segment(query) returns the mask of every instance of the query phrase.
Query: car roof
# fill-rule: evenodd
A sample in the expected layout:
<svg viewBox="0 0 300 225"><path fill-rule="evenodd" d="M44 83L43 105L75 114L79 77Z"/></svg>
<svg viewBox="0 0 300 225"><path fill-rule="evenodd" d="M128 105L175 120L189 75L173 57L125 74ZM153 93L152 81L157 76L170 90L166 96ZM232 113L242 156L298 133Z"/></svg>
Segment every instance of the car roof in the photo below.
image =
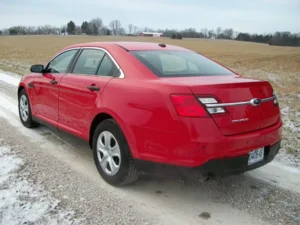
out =
<svg viewBox="0 0 300 225"><path fill-rule="evenodd" d="M108 47L114 45L114 46L118 46L126 50L127 51L146 50L174 50L191 51L182 47L171 45L158 43L146 42L91 42L87 43L81 43L66 47L68 48L83 47Z"/></svg>

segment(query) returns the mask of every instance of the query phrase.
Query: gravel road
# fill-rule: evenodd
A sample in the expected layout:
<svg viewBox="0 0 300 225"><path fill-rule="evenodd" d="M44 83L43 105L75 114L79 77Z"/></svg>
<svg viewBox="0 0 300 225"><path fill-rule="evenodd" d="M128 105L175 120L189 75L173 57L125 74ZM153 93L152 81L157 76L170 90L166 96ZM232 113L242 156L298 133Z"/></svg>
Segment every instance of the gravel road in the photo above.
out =
<svg viewBox="0 0 300 225"><path fill-rule="evenodd" d="M0 83L0 172L0 192L0 224L6 225L15 224L140 224L201 224L205 225L226 224L234 225L249 224L284 224L300 224L300 171L274 163L255 171L242 175L213 180L203 183L185 184L176 179L165 179L154 177L144 177L133 185L121 188L115 188L105 183L99 175L94 165L91 151L86 143L69 135L63 135L57 136L44 126L33 129L26 129L19 121L17 110L16 86L14 77L10 80L1 78ZM40 209L46 209L39 214Z"/></svg>

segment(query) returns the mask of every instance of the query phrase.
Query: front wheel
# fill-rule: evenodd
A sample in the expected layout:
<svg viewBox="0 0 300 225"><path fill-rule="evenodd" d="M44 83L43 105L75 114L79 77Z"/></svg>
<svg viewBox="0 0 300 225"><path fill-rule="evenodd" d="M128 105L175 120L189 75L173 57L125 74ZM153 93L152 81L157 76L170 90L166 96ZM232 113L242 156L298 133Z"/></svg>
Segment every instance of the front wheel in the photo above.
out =
<svg viewBox="0 0 300 225"><path fill-rule="evenodd" d="M25 127L30 128L38 126L38 124L37 123L33 121L31 112L30 103L28 96L25 90L26 89L22 89L19 94L18 99L19 116L22 123Z"/></svg>
<svg viewBox="0 0 300 225"><path fill-rule="evenodd" d="M93 139L93 150L94 160L99 173L106 182L114 186L119 186L128 184L132 183L138 179L139 175L134 163L129 147L125 138L122 131L116 122L112 119L108 119L101 122L97 127L94 134Z"/></svg>

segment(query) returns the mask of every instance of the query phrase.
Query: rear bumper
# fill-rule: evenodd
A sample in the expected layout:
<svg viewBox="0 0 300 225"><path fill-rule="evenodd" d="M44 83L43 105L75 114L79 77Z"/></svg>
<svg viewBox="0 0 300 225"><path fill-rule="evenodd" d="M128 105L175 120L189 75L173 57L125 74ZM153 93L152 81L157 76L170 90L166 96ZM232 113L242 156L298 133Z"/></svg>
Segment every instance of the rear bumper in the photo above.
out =
<svg viewBox="0 0 300 225"><path fill-rule="evenodd" d="M211 118L203 118L197 119L183 118L184 130L180 133L175 133L149 129L140 127L131 127L133 136L135 137L135 143L129 143L131 149L136 148L134 152L139 154L133 154L133 157L138 160L148 161L165 164L183 167L198 167L210 162L226 159L231 159L248 155L250 151L262 147L270 148L281 140L282 132L282 124L281 120L272 126L258 131L236 135L226 136L222 135L216 125Z"/></svg>
<svg viewBox="0 0 300 225"><path fill-rule="evenodd" d="M242 173L251 170L258 168L272 161L277 154L280 148L281 143L280 141L275 144L271 146L267 146L265 147L265 151L264 160L250 166L248 166L248 161L249 155L244 155L237 157L224 159L214 160L209 161L202 166L201 165L198 169L201 171L206 175L216 176L223 175Z"/></svg>
<svg viewBox="0 0 300 225"><path fill-rule="evenodd" d="M247 154L241 156L229 158L220 159L216 159L210 160L201 166L192 168L188 167L181 167L163 164L154 164L149 162L137 160L136 163L138 169L143 173L149 174L166 175L176 175L180 174L191 178L195 178L199 176L209 177L226 176L224 175L238 174L258 168L265 165L273 160L280 148L281 140L273 145L265 147L265 154L263 160L255 164L248 166L248 159L249 155Z"/></svg>

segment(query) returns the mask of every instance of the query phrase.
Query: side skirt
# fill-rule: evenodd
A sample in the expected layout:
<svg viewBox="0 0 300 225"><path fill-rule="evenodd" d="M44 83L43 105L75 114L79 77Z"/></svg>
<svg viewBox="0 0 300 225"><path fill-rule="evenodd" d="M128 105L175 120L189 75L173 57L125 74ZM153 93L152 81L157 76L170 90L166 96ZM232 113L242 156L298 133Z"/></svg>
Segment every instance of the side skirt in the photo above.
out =
<svg viewBox="0 0 300 225"><path fill-rule="evenodd" d="M58 127L52 125L36 117L33 117L33 120L38 123L43 125L50 129L53 133L63 140L70 144L74 146L84 146L85 148L87 145L90 150L89 142L77 136L71 134L63 130L58 128Z"/></svg>

